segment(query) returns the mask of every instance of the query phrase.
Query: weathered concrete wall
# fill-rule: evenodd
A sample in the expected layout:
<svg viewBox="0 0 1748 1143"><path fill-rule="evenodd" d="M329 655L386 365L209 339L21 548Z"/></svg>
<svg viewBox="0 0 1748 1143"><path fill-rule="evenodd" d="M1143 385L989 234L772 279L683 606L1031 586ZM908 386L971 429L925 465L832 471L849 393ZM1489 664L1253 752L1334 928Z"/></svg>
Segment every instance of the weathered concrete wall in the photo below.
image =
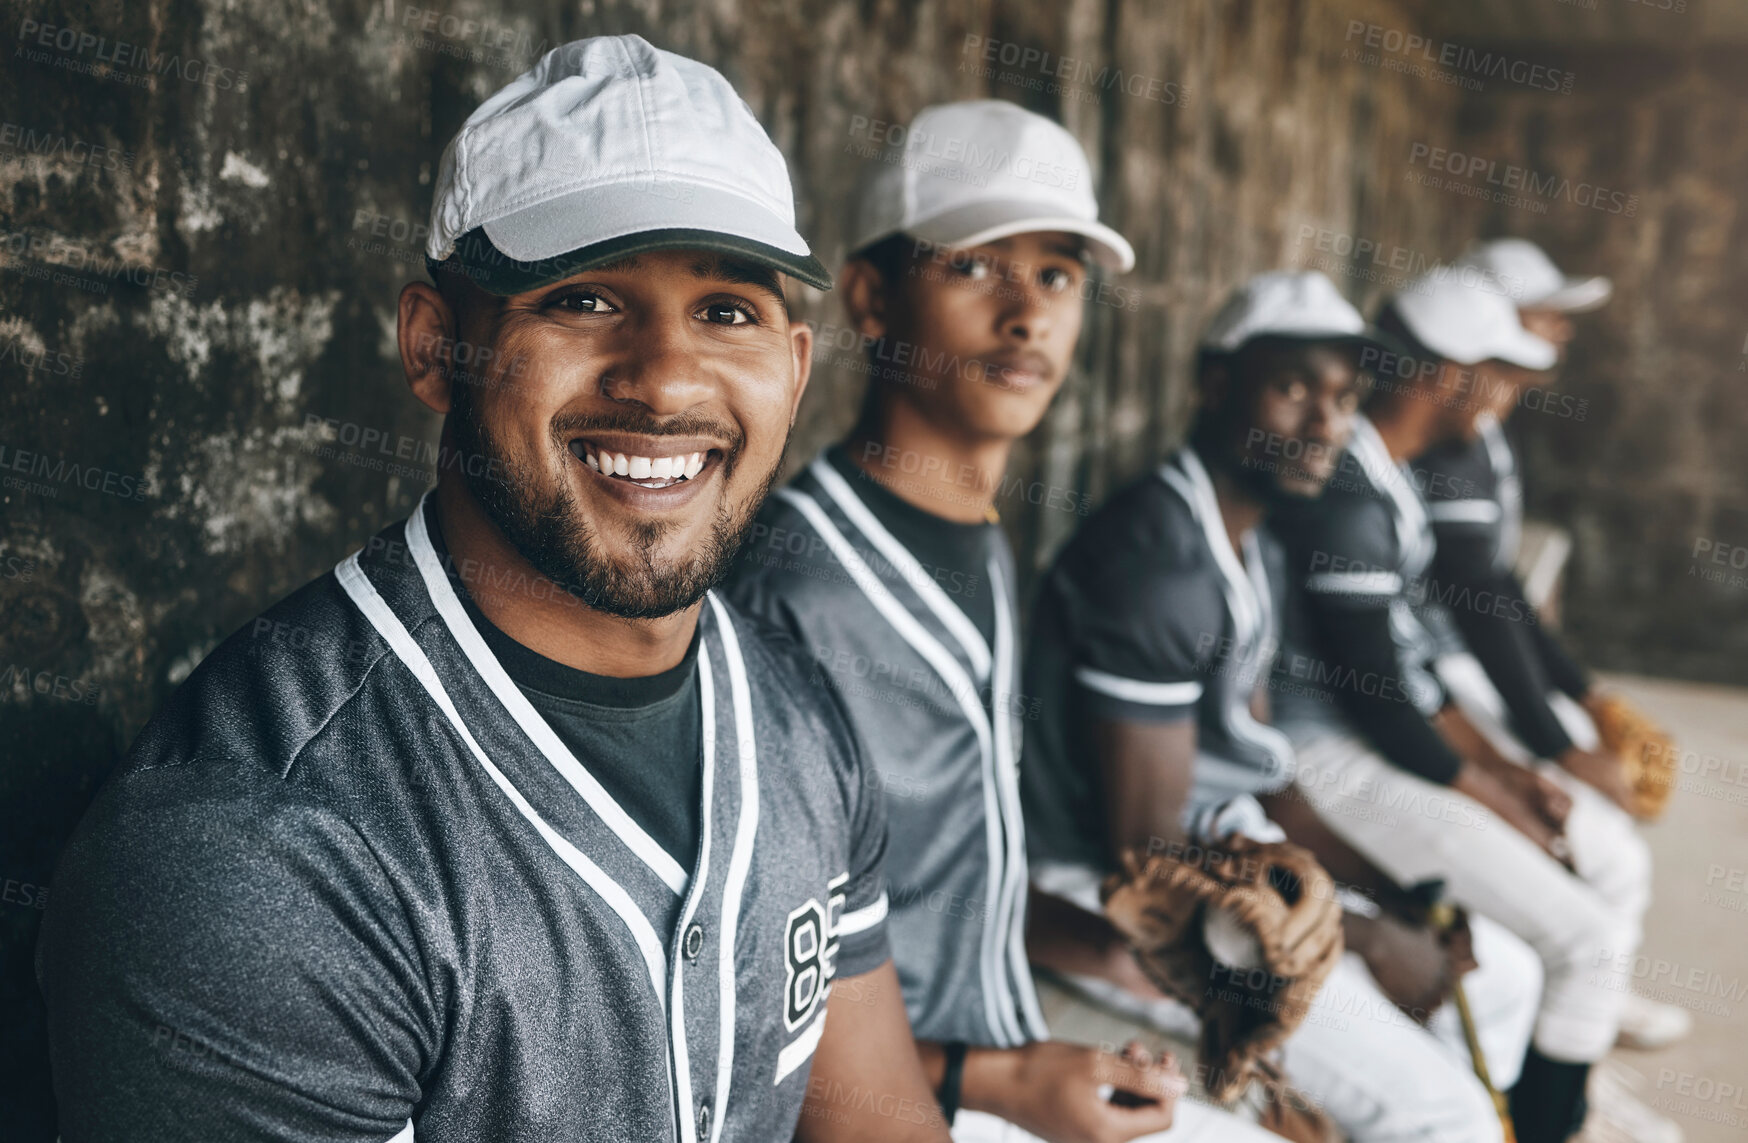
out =
<svg viewBox="0 0 1748 1143"><path fill-rule="evenodd" d="M872 120L902 121L927 102L994 93L1061 117L1095 156L1107 213L1141 252L1128 305L1091 307L1079 376L1020 459L1025 491L1001 505L1027 564L1042 558L1079 516L1029 502L1097 497L1168 450L1188 418L1187 364L1195 333L1223 292L1246 274L1284 262L1353 269L1353 259L1318 251L1318 233L1357 235L1427 260L1455 252L1480 223L1471 204L1404 183L1405 157L1416 140L1457 136L1458 89L1344 56L1352 20L1412 28L1395 0L1117 0L995 6L970 0L621 3L315 0L294 4L119 0L53 4L0 4L17 45L0 77L0 272L0 470L24 478L0 496L0 881L0 1013L25 1035L0 1040L0 1084L31 1095L26 1136L49 1134L31 955L41 886L64 837L118 753L203 653L266 604L332 565L375 529L406 512L427 478L410 453L437 428L403 390L392 338L397 287L421 271L419 238L438 150L472 106L556 43L592 33L634 31L723 68L792 160L803 226L827 260L837 255ZM1652 239L1611 231L1622 260L1646 262L1615 316L1647 323L1651 276L1715 230L1726 162L1700 155L1713 128L1680 122L1683 101L1729 87L1711 73L1630 119L1637 189L1651 193L1661 157L1692 157L1711 173L1671 183L1669 223ZM1570 454L1558 479L1536 483L1545 504L1584 504L1581 614L1662 582L1646 575L1591 594L1595 539L1625 536L1640 500L1587 501ZM803 458L848 423L860 394L853 356L827 349L795 443ZM1679 343L1698 356L1636 361L1631 377L1733 369L1736 330ZM999 64L1008 44L1069 57L1088 69L1055 92L1044 63ZM1682 469L1691 503L1722 503L1723 458ZM1631 344L1648 360L1658 333L1682 334L1677 298ZM1612 109L1571 100L1561 110L1572 130L1597 131ZM1710 393L1679 414L1719 424L1741 416ZM1693 521L1748 543L1748 521L1694 509ZM1488 129L1507 139L1534 109L1508 102ZM1385 285L1361 263L1342 283L1368 299ZM808 297L803 310L823 327L840 319L830 298ZM1588 349L1578 373L1599 378L1609 342ZM1658 148L1659 125L1693 140L1679 153ZM1676 417L1624 403L1617 421ZM980 74L982 42L997 42L995 75ZM1609 449L1599 419L1577 447ZM1666 632L1670 660L1689 632ZM1649 436L1677 448L1675 428Z"/></svg>
<svg viewBox="0 0 1748 1143"><path fill-rule="evenodd" d="M1518 413L1530 511L1569 527L1576 543L1564 603L1569 632L1596 662L1619 670L1737 683L1748 681L1748 366L1748 218L1740 208L1748 171L1741 126L1748 113L1748 86L1739 49L1634 45L1572 52L1526 47L1517 51L1579 75L1572 94L1549 99L1510 89L1469 100L1449 144L1493 163L1498 180L1509 164L1535 174L1544 192L1522 191L1523 204L1487 204L1475 223L1484 234L1516 232L1542 243L1564 267L1613 275L1617 295L1606 308L1586 317L1561 389L1576 400ZM1583 417L1559 415L1584 403Z"/></svg>

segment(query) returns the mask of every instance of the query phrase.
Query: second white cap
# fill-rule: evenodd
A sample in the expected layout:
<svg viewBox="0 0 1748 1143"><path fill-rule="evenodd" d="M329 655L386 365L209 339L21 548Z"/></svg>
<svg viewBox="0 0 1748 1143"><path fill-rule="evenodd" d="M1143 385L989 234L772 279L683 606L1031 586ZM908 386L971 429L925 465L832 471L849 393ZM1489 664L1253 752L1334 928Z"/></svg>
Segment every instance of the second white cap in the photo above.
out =
<svg viewBox="0 0 1748 1143"><path fill-rule="evenodd" d="M1524 328L1512 299L1467 283L1443 266L1407 285L1388 302L1416 341L1441 357L1465 366L1496 359L1534 370L1551 368L1559 356L1554 344Z"/></svg>
<svg viewBox="0 0 1748 1143"><path fill-rule="evenodd" d="M1201 349L1225 353L1236 351L1252 339L1266 336L1315 339L1376 341L1362 315L1322 272L1306 270L1281 270L1254 275L1234 291L1211 320L1200 341Z"/></svg>
<svg viewBox="0 0 1748 1143"><path fill-rule="evenodd" d="M1475 244L1458 261L1458 266L1474 266L1495 276L1503 283L1518 307L1548 309L1571 313L1587 312L1605 304L1612 295L1612 281L1606 276L1577 277L1565 275L1539 246L1527 240L1516 238L1501 238Z"/></svg>
<svg viewBox="0 0 1748 1143"><path fill-rule="evenodd" d="M1109 270L1128 272L1136 260L1131 246L1119 233L1099 221L1091 168L1077 140L1065 128L1044 117L1002 100L976 100L934 105L919 112L909 126L892 129L901 136L863 190L849 248L852 254L900 232L939 246L969 247L1022 233L1060 231L1084 236L1094 259Z"/></svg>

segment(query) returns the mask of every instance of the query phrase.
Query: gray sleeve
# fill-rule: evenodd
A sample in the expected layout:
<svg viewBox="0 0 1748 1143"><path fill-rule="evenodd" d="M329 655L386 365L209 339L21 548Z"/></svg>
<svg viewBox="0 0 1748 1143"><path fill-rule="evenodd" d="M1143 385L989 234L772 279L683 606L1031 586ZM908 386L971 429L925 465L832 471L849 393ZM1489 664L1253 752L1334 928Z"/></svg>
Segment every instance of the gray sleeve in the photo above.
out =
<svg viewBox="0 0 1748 1143"><path fill-rule="evenodd" d="M1382 608L1408 588L1398 570L1401 555L1389 510L1381 500L1346 498L1314 515L1315 527L1300 529L1295 536L1294 562L1311 607L1367 611Z"/></svg>
<svg viewBox="0 0 1748 1143"><path fill-rule="evenodd" d="M848 798L849 857L848 878L834 926L839 944L835 970L839 977L855 976L873 970L891 957L886 920L889 904L884 864L888 835L884 793L876 771L869 765L836 689L822 680L821 693L827 696L841 730L839 737L850 760L845 785Z"/></svg>
<svg viewBox="0 0 1748 1143"><path fill-rule="evenodd" d="M1108 718L1144 721L1171 721L1192 716L1203 691L1207 665L1217 657L1225 625L1225 603L1214 577L1194 569L1171 566L1155 554L1134 553L1115 558L1084 559L1061 569L1053 584L1058 600L1072 618L1072 678L1088 709Z"/></svg>
<svg viewBox="0 0 1748 1143"><path fill-rule="evenodd" d="M38 949L38 973L48 1012L52 1069L66 1143L106 1140L313 1140L382 1143L404 1128L420 1095L420 1075L437 1054L438 1027L417 948L394 887L362 839L338 814L290 798L276 778L225 767L178 766L119 775L99 799L61 861Z"/></svg>

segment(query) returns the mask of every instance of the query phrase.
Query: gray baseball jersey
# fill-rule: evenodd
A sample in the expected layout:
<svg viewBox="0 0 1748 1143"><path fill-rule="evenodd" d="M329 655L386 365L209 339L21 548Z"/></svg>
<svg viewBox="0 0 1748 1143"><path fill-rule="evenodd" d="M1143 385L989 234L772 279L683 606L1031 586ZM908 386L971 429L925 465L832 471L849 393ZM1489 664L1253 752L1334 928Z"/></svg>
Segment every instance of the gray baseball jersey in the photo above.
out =
<svg viewBox="0 0 1748 1143"><path fill-rule="evenodd" d="M696 854L664 852L590 774L603 760L574 757L507 675L462 607L454 565L439 562L423 510L272 609L209 656L144 732L81 824L59 867L38 953L64 1139L507 1140L517 1139L766 1140L790 1138L799 1114L833 976L864 973L885 961L882 804L867 794L857 745L832 696L806 684L806 665L790 641L708 596L700 615L701 816Z"/></svg>
<svg viewBox="0 0 1748 1143"><path fill-rule="evenodd" d="M984 563L968 587L966 569L925 568L870 509L867 498L882 491L836 452L816 460L767 504L728 593L742 608L767 616L789 630L813 654L816 683L840 692L885 794L891 839L888 854L891 944L913 1028L919 1039L1008 1047L1046 1036L1022 942L1027 874L1017 777L1019 717L1026 704L1017 691L1018 659L1011 555L998 529L990 525ZM986 640L948 589L992 592L994 639Z"/></svg>
<svg viewBox="0 0 1748 1143"><path fill-rule="evenodd" d="M1495 573L1508 573L1514 568L1522 538L1522 491L1515 456L1499 420L1486 413L1477 422L1478 434L1474 440L1450 442L1428 451L1415 462L1422 471L1427 513L1434 530L1442 538L1446 531L1483 538L1489 548Z"/></svg>
<svg viewBox="0 0 1748 1143"><path fill-rule="evenodd" d="M1451 611L1475 604L1463 591L1465 576L1457 576L1444 550L1449 539L1458 538L1465 547L1486 544L1492 575L1511 575L1522 538L1522 497L1515 459L1498 419L1486 413L1478 419L1475 439L1442 444L1415 459L1410 472L1419 491L1438 552L1431 566L1429 589L1416 609L1422 623L1437 643L1439 655L1466 652L1467 648L1461 625ZM1473 564L1477 552L1466 552L1464 564Z"/></svg>
<svg viewBox="0 0 1748 1143"><path fill-rule="evenodd" d="M1522 531L1522 496L1516 458L1500 423L1490 415L1481 418L1475 440L1447 442L1428 451L1415 462L1425 476L1427 509L1437 541L1435 595L1446 602L1456 639L1480 661L1511 712L1514 731L1538 757L1557 757L1574 744L1547 697L1556 688L1576 697L1587 692L1590 680L1542 624L1514 570Z"/></svg>
<svg viewBox="0 0 1748 1143"><path fill-rule="evenodd" d="M1321 497L1289 511L1276 511L1270 525L1285 541L1293 574L1302 578L1303 622L1289 632L1287 655L1304 684L1280 690L1276 720L1296 735L1326 728L1348 732L1357 727L1391 762L1431 780L1448 784L1462 763L1428 721L1445 702L1445 691L1434 673L1433 662L1446 648L1427 625L1438 613L1428 602L1430 567L1437 548L1424 501L1408 468L1394 460L1370 419L1356 417L1350 446Z"/></svg>
<svg viewBox="0 0 1748 1143"><path fill-rule="evenodd" d="M1259 685L1267 680L1280 642L1286 576L1279 544L1260 528L1245 534L1241 561L1226 533L1208 472L1197 453L1187 446L1150 474L1120 491L1084 524L1058 555L1040 593L1026 668L1026 690L1040 699L1040 716L1031 726L1022 791L1035 860L1104 869L1111 865L1094 734L1099 719L1150 721L1196 720L1197 756L1184 826L1199 832L1198 822L1235 798L1281 786L1291 779L1293 752L1283 733L1255 719L1250 705Z"/></svg>

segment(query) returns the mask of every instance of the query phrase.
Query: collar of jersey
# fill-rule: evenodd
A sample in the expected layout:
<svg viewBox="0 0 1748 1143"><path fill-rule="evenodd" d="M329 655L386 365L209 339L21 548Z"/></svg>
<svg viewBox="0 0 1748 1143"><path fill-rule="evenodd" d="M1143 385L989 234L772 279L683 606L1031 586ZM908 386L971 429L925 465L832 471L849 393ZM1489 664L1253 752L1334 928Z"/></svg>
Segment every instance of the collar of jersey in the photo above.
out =
<svg viewBox="0 0 1748 1143"><path fill-rule="evenodd" d="M809 470L824 491L921 599L964 650L972 666L975 679L981 686L989 681L993 657L991 648L977 627L922 566L913 553L886 528L851 486L821 454L810 464Z"/></svg>
<svg viewBox="0 0 1748 1143"><path fill-rule="evenodd" d="M1268 594L1261 556L1253 531L1247 531L1243 539L1245 560L1241 562L1226 530L1210 475L1192 447L1186 446L1161 468L1161 476L1185 501L1193 516L1202 527L1205 541L1222 575L1239 645L1248 648L1265 628L1269 614Z"/></svg>
<svg viewBox="0 0 1748 1143"><path fill-rule="evenodd" d="M1423 562L1422 548L1430 537L1429 521L1419 494L1414 488L1406 467L1394 461L1374 424L1364 414L1356 416L1349 449L1369 481L1385 496L1391 505L1402 558L1405 568ZM1424 558L1430 559L1430 553L1424 553Z"/></svg>
<svg viewBox="0 0 1748 1143"><path fill-rule="evenodd" d="M689 873L641 827L579 761L511 679L464 608L436 554L425 521L425 500L406 523L407 545L437 613L469 661L518 726L604 823L676 894L685 893ZM714 711L705 711L706 730L713 729Z"/></svg>

